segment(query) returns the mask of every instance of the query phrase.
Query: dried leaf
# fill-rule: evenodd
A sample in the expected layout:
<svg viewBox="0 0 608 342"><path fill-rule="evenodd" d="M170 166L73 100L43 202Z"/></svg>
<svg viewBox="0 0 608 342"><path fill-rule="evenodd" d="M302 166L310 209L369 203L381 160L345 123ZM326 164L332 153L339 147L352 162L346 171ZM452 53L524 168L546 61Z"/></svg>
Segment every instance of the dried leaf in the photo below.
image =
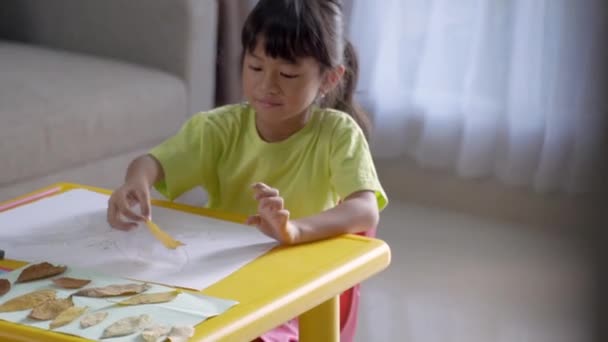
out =
<svg viewBox="0 0 608 342"><path fill-rule="evenodd" d="M87 307L78 307L72 306L59 314L49 325L50 329L54 329L68 324L70 323L82 315L87 309Z"/></svg>
<svg viewBox="0 0 608 342"><path fill-rule="evenodd" d="M108 312L94 312L96 313L89 314L82 318L80 322L80 325L82 329L86 329L87 328L98 324L104 320L108 316Z"/></svg>
<svg viewBox="0 0 608 342"><path fill-rule="evenodd" d="M11 287L11 282L6 279L0 279L0 296L2 296L10 291Z"/></svg>
<svg viewBox="0 0 608 342"><path fill-rule="evenodd" d="M189 340L194 334L194 327L190 326L177 326L172 328L170 334L169 332L168 340L172 342L185 342Z"/></svg>
<svg viewBox="0 0 608 342"><path fill-rule="evenodd" d="M129 298L118 303L120 305L132 305L147 304L162 303L171 301L177 297L180 292L178 291L168 291L170 292L165 292L146 294L140 294Z"/></svg>
<svg viewBox="0 0 608 342"><path fill-rule="evenodd" d="M142 332L141 336L144 341L149 342L154 342L158 341L161 337L168 335L171 329L169 326L159 325L155 325L147 328Z"/></svg>
<svg viewBox="0 0 608 342"><path fill-rule="evenodd" d="M107 338L124 336L132 334L146 327L150 324L151 320L148 315L144 314L145 315L127 317L117 321L106 328L103 333L102 339Z"/></svg>
<svg viewBox="0 0 608 342"><path fill-rule="evenodd" d="M77 289L83 287L87 285L91 282L91 280L85 279L80 279L67 277L63 277L61 278L57 278L52 280L54 284L62 288L67 289Z"/></svg>
<svg viewBox="0 0 608 342"><path fill-rule="evenodd" d="M34 308L42 303L55 298L56 294L55 290L46 289L42 290L36 291L16 297L0 305L0 312L9 312L25 310Z"/></svg>
<svg viewBox="0 0 608 342"><path fill-rule="evenodd" d="M51 277L62 273L67 270L67 266L55 266L47 262L42 262L42 263L31 265L25 268L20 274L15 283L21 283Z"/></svg>
<svg viewBox="0 0 608 342"><path fill-rule="evenodd" d="M91 288L84 289L77 292L73 294L74 296L97 297L110 297L128 295L132 295L140 293L145 291L149 289L151 285L145 284L131 283L133 284L115 285L110 285L105 287Z"/></svg>
<svg viewBox="0 0 608 342"><path fill-rule="evenodd" d="M45 302L37 306L32 310L28 316L28 318L39 320L49 320L54 319L62 312L74 305L71 298L65 299L52 299Z"/></svg>

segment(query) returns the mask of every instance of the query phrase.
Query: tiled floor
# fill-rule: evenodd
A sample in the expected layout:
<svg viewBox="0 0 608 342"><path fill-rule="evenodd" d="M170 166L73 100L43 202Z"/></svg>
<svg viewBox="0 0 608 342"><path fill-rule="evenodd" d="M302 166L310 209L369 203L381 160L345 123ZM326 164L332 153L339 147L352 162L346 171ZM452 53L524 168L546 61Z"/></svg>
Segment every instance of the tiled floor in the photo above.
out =
<svg viewBox="0 0 608 342"><path fill-rule="evenodd" d="M364 283L356 341L461 342L586 342L591 340L594 273L590 243L575 233L556 232L538 228L497 222L471 216L415 206L393 201L383 214L378 237L388 242L392 250L392 262L390 268Z"/></svg>

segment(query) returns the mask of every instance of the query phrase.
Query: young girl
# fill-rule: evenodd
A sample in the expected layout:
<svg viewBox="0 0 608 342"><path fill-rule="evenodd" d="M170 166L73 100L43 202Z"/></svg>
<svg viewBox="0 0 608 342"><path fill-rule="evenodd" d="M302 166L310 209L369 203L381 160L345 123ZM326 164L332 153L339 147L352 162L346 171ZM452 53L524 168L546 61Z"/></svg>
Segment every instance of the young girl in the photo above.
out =
<svg viewBox="0 0 608 342"><path fill-rule="evenodd" d="M123 221L121 214L132 220L141 221L151 218L149 188L153 186L171 200L195 186L203 186L209 194L208 208L250 216L247 222L283 244L298 244L328 238L347 233L362 233L376 228L380 210L386 206L387 198L378 180L366 139L370 124L364 113L352 102L358 70L354 49L343 36L341 5L340 0L260 0L247 19L242 32L242 84L247 103L226 106L193 116L177 134L130 164L124 184L114 192L109 201L108 221L114 228L131 229L137 224ZM297 322L292 321L260 337L265 341L297 341ZM355 310L357 293L351 290L341 306ZM352 338L354 324L343 317L342 324L349 324L348 332L343 331L344 341ZM142 207L142 216L130 209L136 202Z"/></svg>

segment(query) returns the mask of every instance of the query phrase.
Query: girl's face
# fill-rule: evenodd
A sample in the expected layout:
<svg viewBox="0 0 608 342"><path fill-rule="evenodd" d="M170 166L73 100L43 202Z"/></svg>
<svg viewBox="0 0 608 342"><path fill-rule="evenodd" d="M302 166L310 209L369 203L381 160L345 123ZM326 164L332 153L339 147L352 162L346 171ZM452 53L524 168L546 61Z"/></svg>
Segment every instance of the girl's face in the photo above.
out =
<svg viewBox="0 0 608 342"><path fill-rule="evenodd" d="M263 39L258 39L257 46L253 52L246 51L243 62L243 93L256 112L258 121L274 126L279 125L283 122L292 122L299 119L305 118L308 109L320 93L324 93L325 89L329 89L330 82L325 81L318 62L312 58L300 58L294 63L281 59L275 59L265 54Z"/></svg>

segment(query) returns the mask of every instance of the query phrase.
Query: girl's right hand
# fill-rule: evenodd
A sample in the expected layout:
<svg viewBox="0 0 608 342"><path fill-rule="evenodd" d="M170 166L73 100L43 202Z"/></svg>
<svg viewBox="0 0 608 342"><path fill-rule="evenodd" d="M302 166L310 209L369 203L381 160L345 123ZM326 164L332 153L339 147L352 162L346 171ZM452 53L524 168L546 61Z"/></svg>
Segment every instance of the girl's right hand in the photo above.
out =
<svg viewBox="0 0 608 342"><path fill-rule="evenodd" d="M108 203L107 218L108 222L112 227L123 230L129 230L138 226L138 222L144 222L150 219L150 186L144 181L129 181L114 191L110 198ZM141 215L135 212L130 208L139 203L141 210ZM131 220L126 222L124 218Z"/></svg>

